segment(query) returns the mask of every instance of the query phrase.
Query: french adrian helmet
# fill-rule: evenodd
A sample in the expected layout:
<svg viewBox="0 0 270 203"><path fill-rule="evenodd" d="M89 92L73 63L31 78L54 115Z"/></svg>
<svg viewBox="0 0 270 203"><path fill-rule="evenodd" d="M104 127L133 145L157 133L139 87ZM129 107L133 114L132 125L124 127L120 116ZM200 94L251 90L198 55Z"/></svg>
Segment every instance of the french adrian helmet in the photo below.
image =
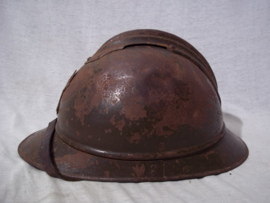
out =
<svg viewBox="0 0 270 203"><path fill-rule="evenodd" d="M154 30L135 30L122 33L110 39L77 71L70 78L62 93L57 109L57 118L50 123L48 127L34 133L21 142L18 149L20 156L31 165L38 169L45 171L51 176L67 180L82 180L132 182L178 180L183 179L196 178L223 173L237 167L247 159L248 153L248 148L242 140L227 129L223 121L220 98L218 92L217 83L211 68L205 58L190 44L177 36L165 32Z"/></svg>

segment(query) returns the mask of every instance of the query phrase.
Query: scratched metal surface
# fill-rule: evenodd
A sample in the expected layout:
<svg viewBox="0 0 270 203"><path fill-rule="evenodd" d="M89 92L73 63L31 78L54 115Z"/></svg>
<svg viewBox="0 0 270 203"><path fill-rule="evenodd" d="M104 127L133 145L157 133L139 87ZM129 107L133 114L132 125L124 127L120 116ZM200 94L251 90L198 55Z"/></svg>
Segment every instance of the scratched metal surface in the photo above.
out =
<svg viewBox="0 0 270 203"><path fill-rule="evenodd" d="M269 151L268 147L269 139L269 79L270 75L269 70L269 5L267 1L253 2L225 2L221 4L212 2L192 3L188 1L162 3L158 1L154 4L148 0L144 5L135 2L89 3L83 1L79 3L35 2L24 3L20 2L2 1L1 6L1 36L0 40L1 72L0 90L1 116L1 148L1 171L0 196L1 202L140 202L266 202L269 198ZM251 153L247 161L239 167L222 175L190 180L134 184L130 183L109 183L89 181L69 182L51 178L43 172L35 169L20 159L17 150L18 144L29 134L47 126L48 122L55 118L55 109L61 92L67 81L74 71L79 67L110 37L121 32L138 28L150 28L163 30L177 35L188 41L198 49L208 60L216 76L222 101L222 108L226 126L245 141L249 147ZM138 174L145 169L140 165L134 167Z"/></svg>

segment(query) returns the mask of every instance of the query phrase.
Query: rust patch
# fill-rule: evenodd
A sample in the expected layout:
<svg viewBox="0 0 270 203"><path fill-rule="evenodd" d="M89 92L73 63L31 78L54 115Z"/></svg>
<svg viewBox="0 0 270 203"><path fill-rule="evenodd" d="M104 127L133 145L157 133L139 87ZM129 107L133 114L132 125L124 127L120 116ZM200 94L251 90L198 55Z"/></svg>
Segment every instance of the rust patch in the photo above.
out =
<svg viewBox="0 0 270 203"><path fill-rule="evenodd" d="M146 135L148 136L146 137L151 138L153 134L155 131L153 129L151 132Z"/></svg>
<svg viewBox="0 0 270 203"><path fill-rule="evenodd" d="M141 139L141 137L139 133L134 133L130 138L130 143L134 143L133 142L136 144L138 144L140 139Z"/></svg>
<svg viewBox="0 0 270 203"><path fill-rule="evenodd" d="M80 132L76 131L76 135L77 137L80 136Z"/></svg>
<svg viewBox="0 0 270 203"><path fill-rule="evenodd" d="M120 167L118 163L116 162L114 162L115 166L119 169L120 169Z"/></svg>
<svg viewBox="0 0 270 203"><path fill-rule="evenodd" d="M164 56L160 56L160 61L162 64L158 65L159 69L151 70L144 74L145 78L138 83L139 85L138 89L140 94L143 95L145 105L146 103L148 122L154 122L153 127L155 130L155 134L159 136L170 136L177 130L180 125L186 124L196 128L203 125L203 124L207 118L204 116L208 113L204 110L208 107L202 108L199 112L197 107L205 105L202 101L208 101L206 100L194 99L199 95L205 96L201 94L201 89L194 85L193 81L194 75L189 73L192 72L183 68L180 72L180 69L172 64ZM189 115L194 112L194 115ZM154 65L153 63L148 66Z"/></svg>
<svg viewBox="0 0 270 203"><path fill-rule="evenodd" d="M57 165L61 165L61 169L63 167L68 170L75 169L73 168L80 169L86 169L88 166L88 160L93 156L88 154L82 153L78 153L74 154L65 155L62 157L57 157L56 156L55 161Z"/></svg>
<svg viewBox="0 0 270 203"><path fill-rule="evenodd" d="M124 114L127 119L132 120L139 120L137 119L145 117L147 116L147 112L144 110L144 106L138 103L141 103L136 101L141 100L143 99L138 99L133 97L128 100L127 99L122 101L123 107L122 111L121 109L121 114Z"/></svg>
<svg viewBox="0 0 270 203"><path fill-rule="evenodd" d="M90 161L88 162L90 165L94 165L96 163L94 161Z"/></svg>
<svg viewBox="0 0 270 203"><path fill-rule="evenodd" d="M215 152L216 151L212 150L208 152L204 155L208 160L208 156L215 153Z"/></svg>
<svg viewBox="0 0 270 203"><path fill-rule="evenodd" d="M104 111L107 115L108 113L108 108L106 106L103 110L103 113Z"/></svg>
<svg viewBox="0 0 270 203"><path fill-rule="evenodd" d="M120 131L122 131L124 126L125 126L125 122L122 118L120 121L118 121L115 127Z"/></svg>
<svg viewBox="0 0 270 203"><path fill-rule="evenodd" d="M105 133L111 133L112 131L110 128L109 129L105 129Z"/></svg>
<svg viewBox="0 0 270 203"><path fill-rule="evenodd" d="M104 176L105 178L109 178L110 176L110 171L104 171Z"/></svg>
<svg viewBox="0 0 270 203"><path fill-rule="evenodd" d="M114 125L116 124L115 120L115 116L114 114L110 120L110 124L111 122L113 126Z"/></svg>
<svg viewBox="0 0 270 203"><path fill-rule="evenodd" d="M134 174L133 173L130 175L134 175L133 176L136 175L136 177L141 178L139 177L143 177L145 172L145 167L143 163L139 168L138 164L137 163L135 167L132 167L134 172L136 173Z"/></svg>
<svg viewBox="0 0 270 203"><path fill-rule="evenodd" d="M90 135L86 136L90 139L93 137Z"/></svg>

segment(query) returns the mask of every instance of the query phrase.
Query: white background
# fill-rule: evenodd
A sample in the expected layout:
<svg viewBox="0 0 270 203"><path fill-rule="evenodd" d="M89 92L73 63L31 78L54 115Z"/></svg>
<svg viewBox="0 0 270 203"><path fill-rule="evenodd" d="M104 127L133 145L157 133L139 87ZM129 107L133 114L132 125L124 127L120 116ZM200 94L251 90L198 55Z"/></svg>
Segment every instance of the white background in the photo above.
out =
<svg viewBox="0 0 270 203"><path fill-rule="evenodd" d="M28 0L24 1L0 0L0 149L0 202L149 202L270 202L270 129L269 125L270 113L270 1L188 1L175 1L171 0L161 1L151 1L147 0L133 1L122 0L116 1L56 1L51 0L41 1ZM128 30L145 28L158 29L172 33L188 41L203 54L210 64L216 76L222 103L225 121L228 127L245 141L249 148L250 154L246 162L238 168L221 175L182 181L151 183L107 183L86 181L76 182L69 182L49 177L46 173L35 169L22 160L17 153L18 144L28 135L44 127L56 117L55 110L60 94L71 74L82 66L86 60L90 56L107 40L115 35Z"/></svg>

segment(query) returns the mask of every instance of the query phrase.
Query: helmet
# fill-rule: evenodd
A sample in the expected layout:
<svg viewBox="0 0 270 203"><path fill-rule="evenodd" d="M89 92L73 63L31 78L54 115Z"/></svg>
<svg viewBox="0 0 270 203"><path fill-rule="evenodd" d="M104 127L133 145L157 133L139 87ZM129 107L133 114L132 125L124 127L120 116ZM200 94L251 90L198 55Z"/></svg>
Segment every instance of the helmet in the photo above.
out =
<svg viewBox="0 0 270 203"><path fill-rule="evenodd" d="M232 169L243 163L248 155L248 150L244 142L226 128L222 118L221 103L215 77L207 61L196 49L187 42L176 36L165 32L154 30L134 30L117 35L109 40L91 57L87 61L84 66L73 74L62 92L57 109L57 119L51 122L48 127L30 135L20 144L18 150L21 157L32 166L45 171L51 176L68 180L85 180L131 182L176 180L191 178L197 178L221 173Z"/></svg>

